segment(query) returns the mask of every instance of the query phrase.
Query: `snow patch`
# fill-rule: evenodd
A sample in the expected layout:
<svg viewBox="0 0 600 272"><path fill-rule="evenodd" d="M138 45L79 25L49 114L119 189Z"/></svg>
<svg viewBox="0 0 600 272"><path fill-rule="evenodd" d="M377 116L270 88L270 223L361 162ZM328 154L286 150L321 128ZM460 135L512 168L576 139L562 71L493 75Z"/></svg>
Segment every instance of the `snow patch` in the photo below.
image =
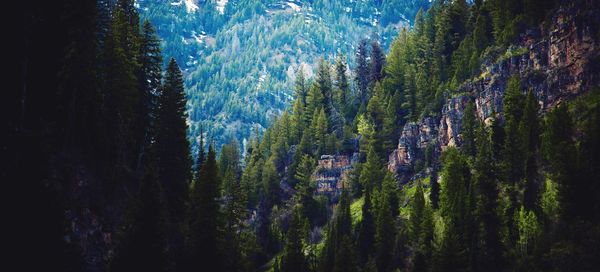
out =
<svg viewBox="0 0 600 272"><path fill-rule="evenodd" d="M199 7L197 6L196 1L197 0L185 0L186 9L188 13L191 13L197 11Z"/></svg>
<svg viewBox="0 0 600 272"><path fill-rule="evenodd" d="M228 0L217 0L216 3L216 8L219 12L220 14L224 14L225 8L225 6L228 2Z"/></svg>
<svg viewBox="0 0 600 272"><path fill-rule="evenodd" d="M287 2L286 4L295 11L298 12L301 10L301 7L295 3L291 2Z"/></svg>

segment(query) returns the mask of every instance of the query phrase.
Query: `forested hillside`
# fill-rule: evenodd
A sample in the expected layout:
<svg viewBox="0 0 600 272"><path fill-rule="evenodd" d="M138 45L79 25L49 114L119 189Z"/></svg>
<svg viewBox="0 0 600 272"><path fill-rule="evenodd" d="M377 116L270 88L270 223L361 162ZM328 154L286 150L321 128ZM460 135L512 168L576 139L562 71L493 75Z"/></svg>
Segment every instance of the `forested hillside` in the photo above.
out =
<svg viewBox="0 0 600 272"><path fill-rule="evenodd" d="M387 49L400 27L409 25L420 7L427 7L430 3L426 0L378 1L293 1L270 0L266 1L200 1L196 0L180 1L159 1L145 0L139 2L140 17L149 19L156 27L166 54L175 58L183 65L188 97L188 110L190 121L190 136L194 151L197 151L197 141L201 130L219 146L234 138L243 144L250 139L252 130L258 129L262 133L293 99L293 84L297 70L302 67L309 76L315 73L320 56L332 61L337 55L344 56L353 64L352 52L360 39L369 38L382 42L382 48Z"/></svg>
<svg viewBox="0 0 600 272"><path fill-rule="evenodd" d="M596 271L600 264L600 71L600 4L596 1L487 0L467 1L271 1L131 1L62 0L25 6L18 48L21 76L16 92L10 92L6 114L8 141L1 142L10 162L2 173L3 180L13 180L22 194L9 234L21 238L13 247L23 271L580 271ZM414 19L406 20L402 15L414 12Z"/></svg>

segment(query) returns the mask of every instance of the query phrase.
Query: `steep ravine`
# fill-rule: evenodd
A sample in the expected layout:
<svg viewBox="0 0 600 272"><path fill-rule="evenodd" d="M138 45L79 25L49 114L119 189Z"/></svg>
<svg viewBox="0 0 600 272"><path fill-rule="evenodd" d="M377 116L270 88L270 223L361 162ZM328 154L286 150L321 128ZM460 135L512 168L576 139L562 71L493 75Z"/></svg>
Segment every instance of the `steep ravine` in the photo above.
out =
<svg viewBox="0 0 600 272"><path fill-rule="evenodd" d="M388 170L397 174L401 182L420 177L435 169L425 169L417 172L414 167L424 159L427 147L431 144L435 162L439 160L439 155L447 146L461 146L461 122L464 109L470 100L474 100L478 117L486 122L494 112L502 119L503 98L508 78L516 74L520 76L523 90L533 90L543 112L564 101L572 99L592 88L600 85L600 31L597 27L600 20L598 2L587 1L588 9L582 9L573 3L558 9L551 19L549 24L542 24L539 28L530 29L520 36L520 43L513 47L514 54L506 54L493 63L484 65L480 76L463 84L456 93L461 94L447 99L438 116L425 116L417 122L410 122L405 125L401 134L398 146L389 156Z"/></svg>

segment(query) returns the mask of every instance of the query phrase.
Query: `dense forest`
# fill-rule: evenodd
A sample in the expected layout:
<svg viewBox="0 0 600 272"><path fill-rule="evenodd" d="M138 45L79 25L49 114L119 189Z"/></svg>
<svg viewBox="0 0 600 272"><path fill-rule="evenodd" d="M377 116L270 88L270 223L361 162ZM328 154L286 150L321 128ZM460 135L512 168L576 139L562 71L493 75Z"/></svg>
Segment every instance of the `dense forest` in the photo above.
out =
<svg viewBox="0 0 600 272"><path fill-rule="evenodd" d="M357 43L337 47L333 58L325 50L308 74L301 64L293 72L293 80L263 81L294 94L288 108L283 100L251 106L244 91L227 96L235 84L249 85L243 79L248 66L235 61L250 61L231 52L227 57L208 64L180 63L187 51L165 43L151 21L152 1L59 0L25 3L17 37L20 79L8 98L3 119L7 127L1 149L8 159L1 177L22 193L7 221L20 241L11 246L23 271L551 271L596 271L600 265L600 3L598 1L526 0L435 0L423 6L420 1L376 1L382 24L391 25L416 6L415 18L401 26L389 46L378 35L352 38ZM272 105L273 117L256 123L248 143L240 143L239 134L216 133L209 117L197 124L192 115L213 113L208 108L224 101L249 106L248 111L263 113ZM259 1L226 1L222 8L198 13L208 34L229 27L221 15L237 17L229 34L265 9ZM270 37L271 47L278 48L295 39L284 29L279 38ZM211 97L200 104L193 102L206 86ZM237 13L233 4L255 7L255 12ZM328 0L310 4L345 7ZM270 67L277 73L289 73L283 65ZM189 9L200 1L177 2ZM287 27L310 28L299 21ZM223 2L211 0L204 8ZM332 13L322 18L340 19ZM253 38L244 37L251 48ZM178 16L159 19L164 23ZM271 59L270 51L259 52ZM225 39L216 43L236 43Z"/></svg>
<svg viewBox="0 0 600 272"><path fill-rule="evenodd" d="M307 76L312 75L318 67L316 60L320 57L331 59L338 55L346 55L348 62L353 63L352 53L360 40L369 37L378 38L382 43L382 47L387 50L400 27L409 25L420 7L428 7L429 0L393 1L285 1L281 0L223 1L147 1L139 1L140 18L147 19L156 27L158 35L163 41L164 54L176 59L182 66L189 106L189 134L194 155L198 150L197 141L201 132L208 138L214 140L218 150L233 137L247 149L253 129L259 128L261 132L290 104L293 97L292 87L297 69L304 69Z"/></svg>

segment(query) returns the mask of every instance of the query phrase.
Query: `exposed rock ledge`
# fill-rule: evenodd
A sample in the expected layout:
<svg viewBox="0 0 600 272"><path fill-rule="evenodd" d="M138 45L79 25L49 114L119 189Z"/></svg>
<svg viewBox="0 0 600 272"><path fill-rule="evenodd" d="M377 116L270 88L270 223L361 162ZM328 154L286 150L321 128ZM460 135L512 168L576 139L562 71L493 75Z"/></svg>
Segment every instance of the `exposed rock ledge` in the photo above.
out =
<svg viewBox="0 0 600 272"><path fill-rule="evenodd" d="M434 157L438 157L441 151L450 146L461 146L461 122L464 109L467 103L474 99L478 117L482 120L487 120L494 111L502 119L502 101L508 78L515 74L520 75L524 90L532 89L540 104L542 111L546 111L553 106L570 99L600 84L600 63L599 30L593 27L600 25L599 4L593 2L577 1L586 3L571 3L569 7L561 7L554 16L550 25L546 30L542 27L528 31L521 36L519 46L528 49L524 54L510 57L484 67L481 76L477 79L467 82L460 87L457 93L462 94L447 100L438 116L421 118L418 122L409 122L404 126L397 148L389 156L388 170L397 173L402 183L413 177L415 165L425 157L425 150L431 143ZM589 8L576 7L583 4Z"/></svg>

